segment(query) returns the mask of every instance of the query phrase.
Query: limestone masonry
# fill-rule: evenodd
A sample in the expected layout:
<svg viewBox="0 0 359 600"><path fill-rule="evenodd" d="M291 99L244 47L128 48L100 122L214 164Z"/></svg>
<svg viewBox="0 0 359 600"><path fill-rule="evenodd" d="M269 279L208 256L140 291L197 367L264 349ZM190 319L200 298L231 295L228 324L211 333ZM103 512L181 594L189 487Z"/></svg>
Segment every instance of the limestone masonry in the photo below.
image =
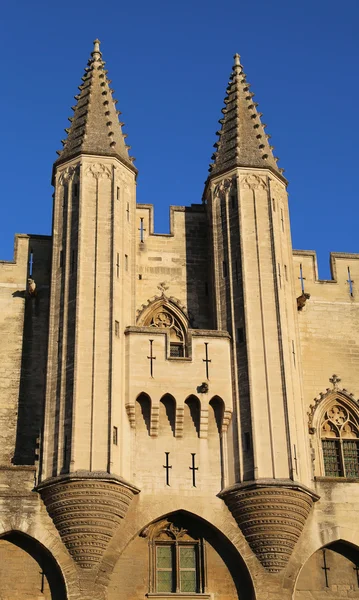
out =
<svg viewBox="0 0 359 600"><path fill-rule="evenodd" d="M16 235L14 261L0 263L0 600L139 600L149 598L155 600L295 600L359 598L359 254L331 254L332 280L319 281L315 252L292 250L285 177L279 168L238 55L234 59L214 153L202 200L189 207L170 207L170 234L154 234L152 204L136 204L136 171L122 128L97 39L77 94L67 134L53 168L53 235Z"/></svg>

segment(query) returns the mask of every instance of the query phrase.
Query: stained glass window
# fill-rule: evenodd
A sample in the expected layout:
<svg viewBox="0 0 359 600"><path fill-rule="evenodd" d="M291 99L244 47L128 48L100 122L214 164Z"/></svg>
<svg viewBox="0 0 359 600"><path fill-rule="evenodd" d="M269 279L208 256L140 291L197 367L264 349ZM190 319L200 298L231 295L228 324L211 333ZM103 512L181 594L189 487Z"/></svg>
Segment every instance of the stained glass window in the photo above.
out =
<svg viewBox="0 0 359 600"><path fill-rule="evenodd" d="M359 426L357 416L337 400L336 400L325 413L321 428L322 447L325 475L331 477L336 477L359 478Z"/></svg>

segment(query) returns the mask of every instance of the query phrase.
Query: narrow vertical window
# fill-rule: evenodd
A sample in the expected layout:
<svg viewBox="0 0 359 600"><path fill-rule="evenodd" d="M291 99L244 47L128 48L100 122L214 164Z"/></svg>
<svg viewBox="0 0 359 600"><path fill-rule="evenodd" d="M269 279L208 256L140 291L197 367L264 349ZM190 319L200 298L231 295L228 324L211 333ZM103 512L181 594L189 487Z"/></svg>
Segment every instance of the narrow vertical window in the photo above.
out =
<svg viewBox="0 0 359 600"><path fill-rule="evenodd" d="M127 202L126 212L127 214L127 222L131 221L130 220L130 214L129 203Z"/></svg>
<svg viewBox="0 0 359 600"><path fill-rule="evenodd" d="M33 251L34 250L30 249L29 262L29 276L32 277L33 273L34 256Z"/></svg>
<svg viewBox="0 0 359 600"><path fill-rule="evenodd" d="M119 321L115 320L115 336L118 337L119 337Z"/></svg>
<svg viewBox="0 0 359 600"><path fill-rule="evenodd" d="M280 263L278 263L278 276L280 288L282 287L281 276L281 270Z"/></svg>
<svg viewBox="0 0 359 600"><path fill-rule="evenodd" d="M118 428L115 426L113 426L113 443L114 445L118 445Z"/></svg>
<svg viewBox="0 0 359 600"><path fill-rule="evenodd" d="M116 274L117 278L119 278L120 272L120 266L119 257L119 253L117 253L116 258Z"/></svg>
<svg viewBox="0 0 359 600"><path fill-rule="evenodd" d="M125 255L125 270L128 271L128 255Z"/></svg>
<svg viewBox="0 0 359 600"><path fill-rule="evenodd" d="M226 261L223 261L223 276L224 278L227 277L227 265Z"/></svg>
<svg viewBox="0 0 359 600"><path fill-rule="evenodd" d="M281 222L282 232L284 232L284 221L283 210L281 207Z"/></svg>
<svg viewBox="0 0 359 600"><path fill-rule="evenodd" d="M142 280L142 274L139 274L138 277L139 280Z"/></svg>
<svg viewBox="0 0 359 600"><path fill-rule="evenodd" d="M287 282L288 280L287 265L284 265L285 279Z"/></svg>
<svg viewBox="0 0 359 600"><path fill-rule="evenodd" d="M231 198L232 209L235 209L236 205L236 199L235 195L232 195Z"/></svg>
<svg viewBox="0 0 359 600"><path fill-rule="evenodd" d="M272 209L274 213L276 210L275 204L275 200L276 199L272 198Z"/></svg>
<svg viewBox="0 0 359 600"><path fill-rule="evenodd" d="M73 194L74 198L77 198L78 196L78 183L74 183L73 186Z"/></svg>
<svg viewBox="0 0 359 600"><path fill-rule="evenodd" d="M116 189L116 199L119 200L120 200L120 189L118 186Z"/></svg>

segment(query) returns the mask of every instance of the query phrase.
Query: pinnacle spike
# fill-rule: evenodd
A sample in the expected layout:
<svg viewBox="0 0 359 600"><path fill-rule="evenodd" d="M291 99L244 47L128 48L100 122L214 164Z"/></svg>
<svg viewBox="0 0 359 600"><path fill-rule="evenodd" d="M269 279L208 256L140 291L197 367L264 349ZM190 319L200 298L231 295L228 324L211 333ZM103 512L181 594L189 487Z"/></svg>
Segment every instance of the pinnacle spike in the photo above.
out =
<svg viewBox="0 0 359 600"><path fill-rule="evenodd" d="M70 126L65 129L66 139L62 139L63 150L59 151L60 161L67 160L77 154L83 152L89 154L109 156L116 155L133 170L134 168L128 154L129 147L124 143L128 134L123 134L121 128L118 117L120 113L114 106L117 102L111 95L114 91L110 86L111 80L107 78L107 71L104 67L105 63L102 59L99 40L96 39L85 71L81 78L81 83L78 87L79 93L75 95L75 105L71 107L74 114L69 118ZM100 104L104 107L102 115L98 115L96 108Z"/></svg>
<svg viewBox="0 0 359 600"><path fill-rule="evenodd" d="M226 90L226 96L224 100L224 107L221 111L223 116L219 121L221 129L215 133L220 139L213 145L216 150L212 156L213 163L210 167L210 172L215 175L238 166L263 168L263 159L272 170L279 171L271 149L265 142L264 137L266 124L261 122L262 113L256 110L258 105L253 99L255 95L250 89L250 84L247 80L238 53L234 57L234 63ZM244 110L247 106L248 111Z"/></svg>

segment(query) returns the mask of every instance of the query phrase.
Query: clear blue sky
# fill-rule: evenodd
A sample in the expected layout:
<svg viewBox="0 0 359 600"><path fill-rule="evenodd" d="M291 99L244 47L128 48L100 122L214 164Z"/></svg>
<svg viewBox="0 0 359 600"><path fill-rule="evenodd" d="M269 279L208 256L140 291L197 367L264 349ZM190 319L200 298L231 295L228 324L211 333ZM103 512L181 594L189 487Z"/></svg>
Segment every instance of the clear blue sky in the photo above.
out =
<svg viewBox="0 0 359 600"><path fill-rule="evenodd" d="M95 37L99 37L115 93L139 172L138 201L156 204L156 231L168 231L168 205L200 202L222 106L233 54L239 52L272 142L289 183L293 244L294 248L318 250L321 278L329 277L328 251L359 252L358 161L359 119L358 114L359 0L243 0L220 2L213 0L140 0L136 2L80 0L45 1L3 0L0 29L2 49L1 136L1 186L0 259L12 258L14 232L50 234L52 201L51 170L67 121Z"/></svg>

